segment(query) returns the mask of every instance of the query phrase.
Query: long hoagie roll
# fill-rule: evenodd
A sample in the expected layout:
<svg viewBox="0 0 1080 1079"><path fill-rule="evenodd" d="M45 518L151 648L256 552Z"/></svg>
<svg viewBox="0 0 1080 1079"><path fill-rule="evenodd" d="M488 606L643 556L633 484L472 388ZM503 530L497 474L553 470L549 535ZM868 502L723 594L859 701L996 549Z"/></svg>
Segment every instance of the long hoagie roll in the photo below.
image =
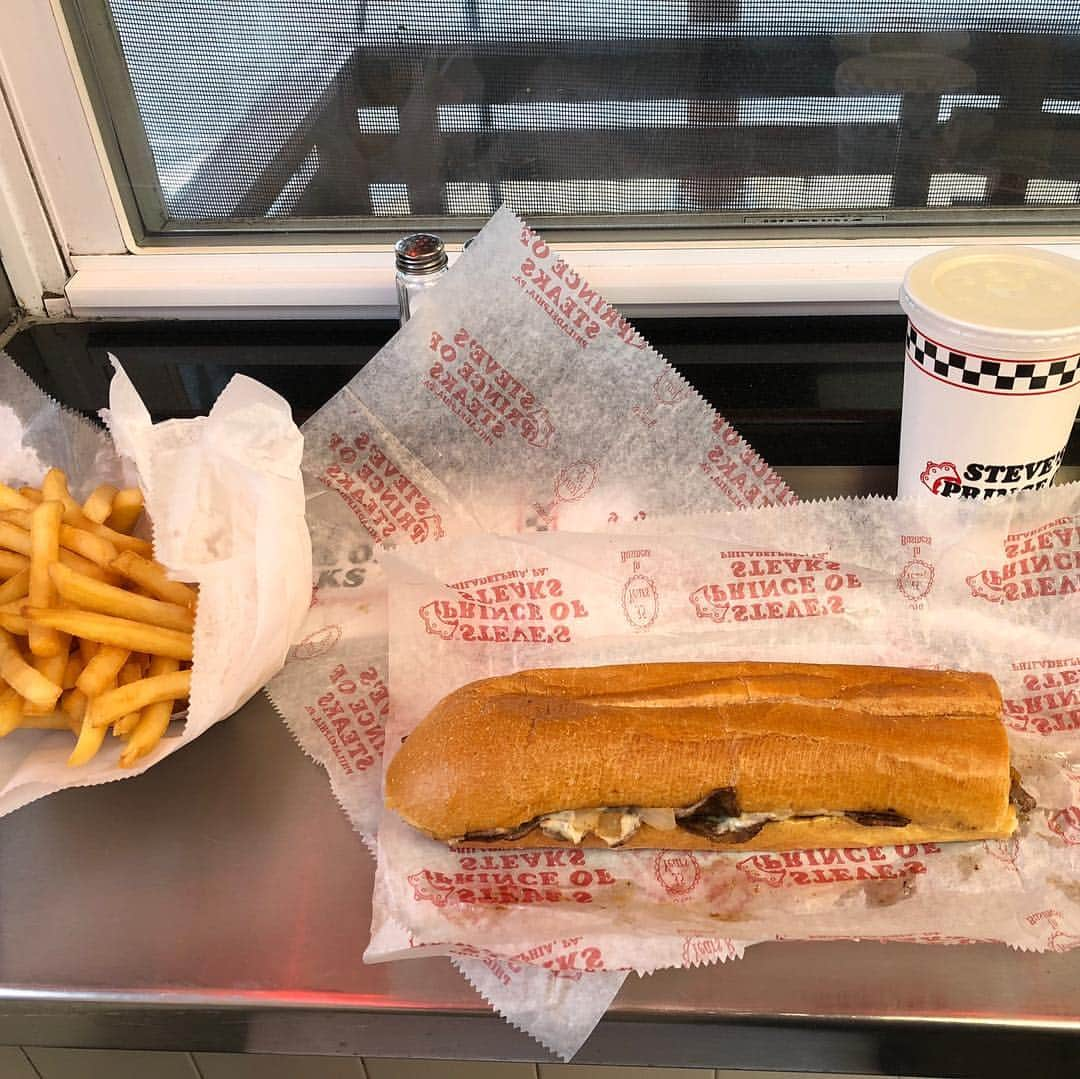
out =
<svg viewBox="0 0 1080 1079"><path fill-rule="evenodd" d="M525 671L469 684L442 699L399 749L386 772L386 804L413 826L441 841L472 845L664 847L674 849L752 850L981 839L1008 836L1017 827L1016 804L1028 809L1028 798L1011 775L999 690L990 675L880 667L767 663L677 663Z"/></svg>

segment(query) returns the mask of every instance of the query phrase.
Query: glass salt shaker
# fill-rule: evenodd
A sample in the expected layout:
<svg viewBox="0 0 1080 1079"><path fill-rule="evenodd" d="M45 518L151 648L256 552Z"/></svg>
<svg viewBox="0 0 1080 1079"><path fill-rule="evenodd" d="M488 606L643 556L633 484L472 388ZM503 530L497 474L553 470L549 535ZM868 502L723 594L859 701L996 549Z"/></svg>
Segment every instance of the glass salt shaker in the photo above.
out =
<svg viewBox="0 0 1080 1079"><path fill-rule="evenodd" d="M395 244L396 286L399 305L400 322L403 326L414 312L422 294L437 285L447 273L447 257L443 241L435 235L426 233L415 233L404 237Z"/></svg>

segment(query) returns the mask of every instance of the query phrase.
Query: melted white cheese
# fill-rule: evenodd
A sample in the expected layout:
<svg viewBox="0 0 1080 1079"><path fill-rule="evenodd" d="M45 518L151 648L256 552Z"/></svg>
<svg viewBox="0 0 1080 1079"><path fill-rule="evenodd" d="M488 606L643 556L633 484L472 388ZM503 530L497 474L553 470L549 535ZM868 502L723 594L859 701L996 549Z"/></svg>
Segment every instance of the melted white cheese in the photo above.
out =
<svg viewBox="0 0 1080 1079"><path fill-rule="evenodd" d="M570 810L547 815L539 819L539 827L547 835L579 845L588 835L596 835L609 846L617 846L633 836L643 824L662 831L674 830L677 826L677 817L687 815L689 811L670 808L617 807L580 810ZM718 834L738 831L766 823L787 820L797 815L802 817L843 816L843 811L821 810L803 810L796 814L792 809L763 813L745 813L737 817L717 818L713 830Z"/></svg>

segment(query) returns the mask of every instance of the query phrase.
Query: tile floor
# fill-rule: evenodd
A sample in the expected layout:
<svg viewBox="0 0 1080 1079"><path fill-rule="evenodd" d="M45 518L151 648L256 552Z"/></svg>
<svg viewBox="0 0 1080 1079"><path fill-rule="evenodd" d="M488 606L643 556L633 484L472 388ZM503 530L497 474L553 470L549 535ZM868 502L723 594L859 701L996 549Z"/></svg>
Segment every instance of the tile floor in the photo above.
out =
<svg viewBox="0 0 1080 1079"><path fill-rule="evenodd" d="M0 1047L0 1079L825 1079L809 1073L792 1073L690 1069L617 1067L485 1062L424 1061L377 1058L341 1058L306 1056L285 1056Z"/></svg>

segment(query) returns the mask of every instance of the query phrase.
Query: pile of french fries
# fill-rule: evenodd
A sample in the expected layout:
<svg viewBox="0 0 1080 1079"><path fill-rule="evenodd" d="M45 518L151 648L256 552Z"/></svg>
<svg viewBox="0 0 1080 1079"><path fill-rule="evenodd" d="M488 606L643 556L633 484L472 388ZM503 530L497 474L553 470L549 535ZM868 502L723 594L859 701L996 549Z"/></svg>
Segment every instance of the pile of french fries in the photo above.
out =
<svg viewBox="0 0 1080 1079"><path fill-rule="evenodd" d="M0 486L0 739L18 728L70 730L77 738L67 764L81 766L97 755L109 730L124 742L119 763L128 768L154 748L167 730L174 709L189 696L196 589L169 579L163 566L152 559L151 543L131 535L144 506L141 490L98 486L81 505L70 495L66 474L52 468L39 488Z"/></svg>

